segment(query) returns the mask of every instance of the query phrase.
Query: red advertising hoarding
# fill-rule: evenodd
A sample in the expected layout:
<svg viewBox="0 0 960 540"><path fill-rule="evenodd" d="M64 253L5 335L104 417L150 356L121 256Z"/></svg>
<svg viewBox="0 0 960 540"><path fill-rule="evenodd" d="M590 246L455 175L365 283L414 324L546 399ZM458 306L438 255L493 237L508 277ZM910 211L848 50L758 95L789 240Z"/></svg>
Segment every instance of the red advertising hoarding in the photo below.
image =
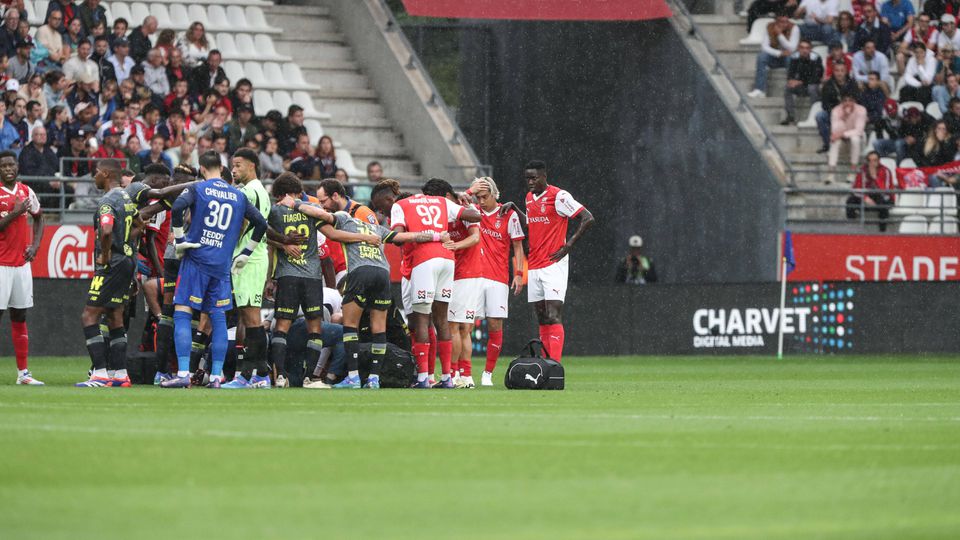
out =
<svg viewBox="0 0 960 540"><path fill-rule="evenodd" d="M420 16L457 18L488 19L537 20L645 20L671 17L671 12L664 0L475 0L471 1L457 0L403 0L409 15Z"/></svg>
<svg viewBox="0 0 960 540"><path fill-rule="evenodd" d="M94 227L84 225L46 225L44 229L44 235L36 257L32 263L32 275L37 278L88 278L92 276L94 271L94 248L96 239Z"/></svg>
<svg viewBox="0 0 960 540"><path fill-rule="evenodd" d="M788 276L788 281L960 281L960 236L866 235L819 234L792 233L792 239L796 267Z"/></svg>

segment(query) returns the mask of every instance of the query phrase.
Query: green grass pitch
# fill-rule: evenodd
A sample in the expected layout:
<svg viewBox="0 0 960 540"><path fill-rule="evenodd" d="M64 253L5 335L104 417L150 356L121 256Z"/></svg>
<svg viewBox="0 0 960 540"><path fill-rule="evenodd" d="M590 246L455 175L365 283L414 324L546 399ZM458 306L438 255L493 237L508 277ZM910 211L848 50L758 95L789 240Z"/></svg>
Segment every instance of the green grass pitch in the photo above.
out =
<svg viewBox="0 0 960 540"><path fill-rule="evenodd" d="M960 362L954 357L849 357L772 359L752 358L629 357L568 359L566 392L519 392L500 388L451 391L229 391L134 389L77 389L67 386L85 376L85 359L35 358L33 372L49 384L44 388L13 387L12 359L4 358L0 402L0 539L293 539L297 538L712 539L960 539Z"/></svg>

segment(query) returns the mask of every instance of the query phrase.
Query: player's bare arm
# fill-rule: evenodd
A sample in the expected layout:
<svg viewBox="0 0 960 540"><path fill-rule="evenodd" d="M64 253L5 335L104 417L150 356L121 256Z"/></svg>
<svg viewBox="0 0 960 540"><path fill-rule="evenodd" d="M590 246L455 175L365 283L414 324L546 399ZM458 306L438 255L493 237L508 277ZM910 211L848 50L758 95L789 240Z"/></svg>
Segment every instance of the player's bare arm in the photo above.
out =
<svg viewBox="0 0 960 540"><path fill-rule="evenodd" d="M276 241L269 238L271 228L267 233L268 237L266 241L268 247L273 248L276 250L281 250L286 254L288 258L300 258L302 255L302 251L299 244L292 243L288 244Z"/></svg>
<svg viewBox="0 0 960 540"><path fill-rule="evenodd" d="M327 238L336 242L345 243L366 243L372 245L379 246L381 242L380 238L375 235L355 233L343 231L335 228L331 224L324 223L320 228L320 232L324 234Z"/></svg>
<svg viewBox="0 0 960 540"><path fill-rule="evenodd" d="M112 220L101 220L100 231L100 247L101 245L100 256L96 262L96 263L102 266L108 265L111 257L113 221Z"/></svg>
<svg viewBox="0 0 960 540"><path fill-rule="evenodd" d="M513 255L513 262L514 274L511 287L515 296L521 294L523 287L523 269L526 265L526 257L523 246L523 242L520 238L512 241Z"/></svg>
<svg viewBox="0 0 960 540"><path fill-rule="evenodd" d="M447 232L439 233L426 231L422 232L398 232L387 239L387 243L399 244L412 242L417 243L437 242L450 243L450 237Z"/></svg>
<svg viewBox="0 0 960 540"><path fill-rule="evenodd" d="M478 223L481 219L481 215L479 211L473 208L469 207L464 207L464 208L460 215L459 219L466 222L473 223Z"/></svg>
<svg viewBox="0 0 960 540"><path fill-rule="evenodd" d="M158 277L163 266L158 253L157 252L155 242L157 231L147 228L145 241L141 243L141 244L146 252L145 254L152 264L151 273L150 277Z"/></svg>
<svg viewBox="0 0 960 540"><path fill-rule="evenodd" d="M476 245L480 242L480 232L479 227L472 227L468 229L469 235L461 241L454 242L449 239L449 234L447 240L442 244L445 248L451 251L456 251L468 249Z"/></svg>
<svg viewBox="0 0 960 540"><path fill-rule="evenodd" d="M584 207L578 215L580 220L578 228L576 231L559 250L550 255L550 259L555 262L559 261L569 253L573 246L580 238L583 234L593 226L595 221L591 212Z"/></svg>

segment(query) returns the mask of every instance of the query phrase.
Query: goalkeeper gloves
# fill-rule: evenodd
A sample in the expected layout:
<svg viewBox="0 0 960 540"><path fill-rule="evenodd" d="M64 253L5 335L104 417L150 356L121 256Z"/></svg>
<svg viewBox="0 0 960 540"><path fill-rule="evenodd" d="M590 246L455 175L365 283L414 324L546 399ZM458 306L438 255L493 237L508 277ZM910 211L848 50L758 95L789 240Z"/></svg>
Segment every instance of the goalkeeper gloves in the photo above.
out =
<svg viewBox="0 0 960 540"><path fill-rule="evenodd" d="M243 269L243 268L247 263L254 250L260 243L251 238L243 250L233 260L233 264L231 270L232 273L236 273Z"/></svg>
<svg viewBox="0 0 960 540"><path fill-rule="evenodd" d="M188 250L201 247L201 244L197 243L184 242L184 236L182 227L173 227L172 230L174 234L175 242L175 255L177 259L181 259Z"/></svg>

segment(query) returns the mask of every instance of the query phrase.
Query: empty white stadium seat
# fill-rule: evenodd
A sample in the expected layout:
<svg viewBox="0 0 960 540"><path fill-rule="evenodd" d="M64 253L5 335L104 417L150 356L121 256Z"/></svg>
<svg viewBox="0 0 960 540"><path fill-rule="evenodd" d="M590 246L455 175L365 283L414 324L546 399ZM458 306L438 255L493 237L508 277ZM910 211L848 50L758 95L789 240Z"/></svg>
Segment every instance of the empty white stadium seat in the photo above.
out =
<svg viewBox="0 0 960 540"><path fill-rule="evenodd" d="M45 16L45 12L38 15L33 4L32 0L25 0L24 5L26 13L27 11L28 22L33 26L42 24L44 21L39 18Z"/></svg>
<svg viewBox="0 0 960 540"><path fill-rule="evenodd" d="M816 115L823 110L821 101L818 101L812 104L806 120L798 123L797 126L802 128L817 127L816 122Z"/></svg>
<svg viewBox="0 0 960 540"><path fill-rule="evenodd" d="M938 216L931 218L928 228L928 234L958 234L958 223L956 217L945 217Z"/></svg>
<svg viewBox="0 0 960 540"><path fill-rule="evenodd" d="M325 134L321 124L318 120L309 118L304 120L304 125L307 131L312 144L318 141ZM338 149L337 154L338 167L343 167L343 166L340 160L340 152Z"/></svg>
<svg viewBox="0 0 960 540"><path fill-rule="evenodd" d="M156 17L158 24L158 28L163 29L169 28L174 29L167 5L160 3L152 3L150 6L150 13Z"/></svg>
<svg viewBox="0 0 960 540"><path fill-rule="evenodd" d="M927 208L927 198L924 190L911 190L898 195L895 206L890 211L892 215L907 216L934 216L939 214L939 209Z"/></svg>
<svg viewBox="0 0 960 540"><path fill-rule="evenodd" d="M758 45L762 43L763 37L767 30L767 25L768 25L775 20L771 18L760 18L755 20L751 28L748 36L740 40L739 43L743 45Z"/></svg>
<svg viewBox="0 0 960 540"><path fill-rule="evenodd" d="M248 61L243 63L243 72L245 77L249 79L255 88L264 86L275 87L281 87L285 85L285 82L281 80L276 80L270 84L269 80L265 76L262 68L259 62Z"/></svg>
<svg viewBox="0 0 960 540"><path fill-rule="evenodd" d="M171 22L171 27L176 30L184 30L188 28L192 21L191 20L186 6L182 4L170 4L169 11Z"/></svg>
<svg viewBox="0 0 960 540"><path fill-rule="evenodd" d="M227 6L225 13L225 17L226 19L232 27L238 30L244 30L254 26L248 21L245 13L242 7L238 6Z"/></svg>
<svg viewBox="0 0 960 540"><path fill-rule="evenodd" d="M112 23L114 19L110 6L105 2L101 2L100 5L104 8L104 12L107 21ZM107 31L109 34L110 29L108 26Z"/></svg>
<svg viewBox="0 0 960 540"><path fill-rule="evenodd" d="M303 76L298 65L292 62L285 62L282 67L282 79L288 82L292 87L301 88L314 88L317 86L307 82Z"/></svg>
<svg viewBox="0 0 960 540"><path fill-rule="evenodd" d="M258 33L253 36L255 50L259 52L262 57L280 60L290 60L288 56L277 53L272 39L268 34Z"/></svg>
<svg viewBox="0 0 960 540"><path fill-rule="evenodd" d="M274 30L278 30L270 26L265 18L263 11L260 7L254 6L248 6L244 11L246 26L259 32L268 32Z"/></svg>
<svg viewBox="0 0 960 540"><path fill-rule="evenodd" d="M271 110L275 109L272 98L271 93L265 90L254 90L253 96L254 108L256 115L260 116L264 116Z"/></svg>
<svg viewBox="0 0 960 540"><path fill-rule="evenodd" d="M201 22L209 32L210 22L207 14L207 10L203 6L195 4L188 5L188 16L190 23L195 22Z"/></svg>
<svg viewBox="0 0 960 540"><path fill-rule="evenodd" d="M136 26L141 25L145 18L150 15L150 11L147 5L141 2L135 2L130 5L130 9L132 20L129 21L131 29Z"/></svg>
<svg viewBox="0 0 960 540"><path fill-rule="evenodd" d="M939 104L935 101L931 101L926 108L926 113L938 120L943 117L942 111L940 109Z"/></svg>
<svg viewBox="0 0 960 540"><path fill-rule="evenodd" d="M243 58L244 56L239 53L235 44L233 36L228 33L222 32L217 35L217 48L225 59ZM230 82L233 82L232 77Z"/></svg>
<svg viewBox="0 0 960 540"><path fill-rule="evenodd" d="M343 169L352 179L366 179L366 171L358 168L355 163L351 153L346 148L339 148L336 150L337 162L337 166Z"/></svg>
<svg viewBox="0 0 960 540"><path fill-rule="evenodd" d="M892 158L886 157L881 157L880 161L881 165L891 170L892 171L896 171L897 165L896 160Z"/></svg>
<svg viewBox="0 0 960 540"><path fill-rule="evenodd" d="M223 31L235 31L244 29L244 26L233 21L228 20L224 7L219 5L210 5L207 9L207 14L211 29L212 28Z"/></svg>
<svg viewBox="0 0 960 540"><path fill-rule="evenodd" d="M285 90L277 90L272 93L274 108L278 109L286 117L289 108L293 101L289 93ZM269 77L267 72L264 73Z"/></svg>
<svg viewBox="0 0 960 540"><path fill-rule="evenodd" d="M815 53L820 57L824 69L826 69L827 59L829 54L829 50L828 46L824 45L818 45L820 46L813 47L812 50Z"/></svg>
<svg viewBox="0 0 960 540"><path fill-rule="evenodd" d="M329 113L319 111L315 109L312 98L310 96L306 91L294 91L292 94L293 102L303 107L304 111L305 117L309 118L313 118L321 120L329 120L331 117Z"/></svg>
<svg viewBox="0 0 960 540"><path fill-rule="evenodd" d="M36 0L34 3L34 9L35 9L37 18L40 20L40 24L46 23L46 16L49 5L49 0ZM25 6L28 2L28 0L25 0Z"/></svg>
<svg viewBox="0 0 960 540"><path fill-rule="evenodd" d="M255 46L252 35L244 33L239 33L234 36L236 44L237 54L245 58L253 58L258 59L262 57L262 56Z"/></svg>
<svg viewBox="0 0 960 540"><path fill-rule="evenodd" d="M900 162L899 167L904 168L917 168L916 164L912 158L906 158Z"/></svg>
<svg viewBox="0 0 960 540"><path fill-rule="evenodd" d="M244 77L244 68L241 62L234 60L225 60L222 65L225 73L233 85L236 81Z"/></svg>
<svg viewBox="0 0 960 540"><path fill-rule="evenodd" d="M925 217L917 215L908 215L904 217L899 226L899 233L904 234L926 234L928 229L927 219Z"/></svg>
<svg viewBox="0 0 960 540"><path fill-rule="evenodd" d="M113 18L108 21L111 25L116 19L123 18L127 20L131 28L136 25L133 23L129 4L122 2L113 2L111 5L111 9ZM108 28L107 30L108 34L112 28Z"/></svg>

